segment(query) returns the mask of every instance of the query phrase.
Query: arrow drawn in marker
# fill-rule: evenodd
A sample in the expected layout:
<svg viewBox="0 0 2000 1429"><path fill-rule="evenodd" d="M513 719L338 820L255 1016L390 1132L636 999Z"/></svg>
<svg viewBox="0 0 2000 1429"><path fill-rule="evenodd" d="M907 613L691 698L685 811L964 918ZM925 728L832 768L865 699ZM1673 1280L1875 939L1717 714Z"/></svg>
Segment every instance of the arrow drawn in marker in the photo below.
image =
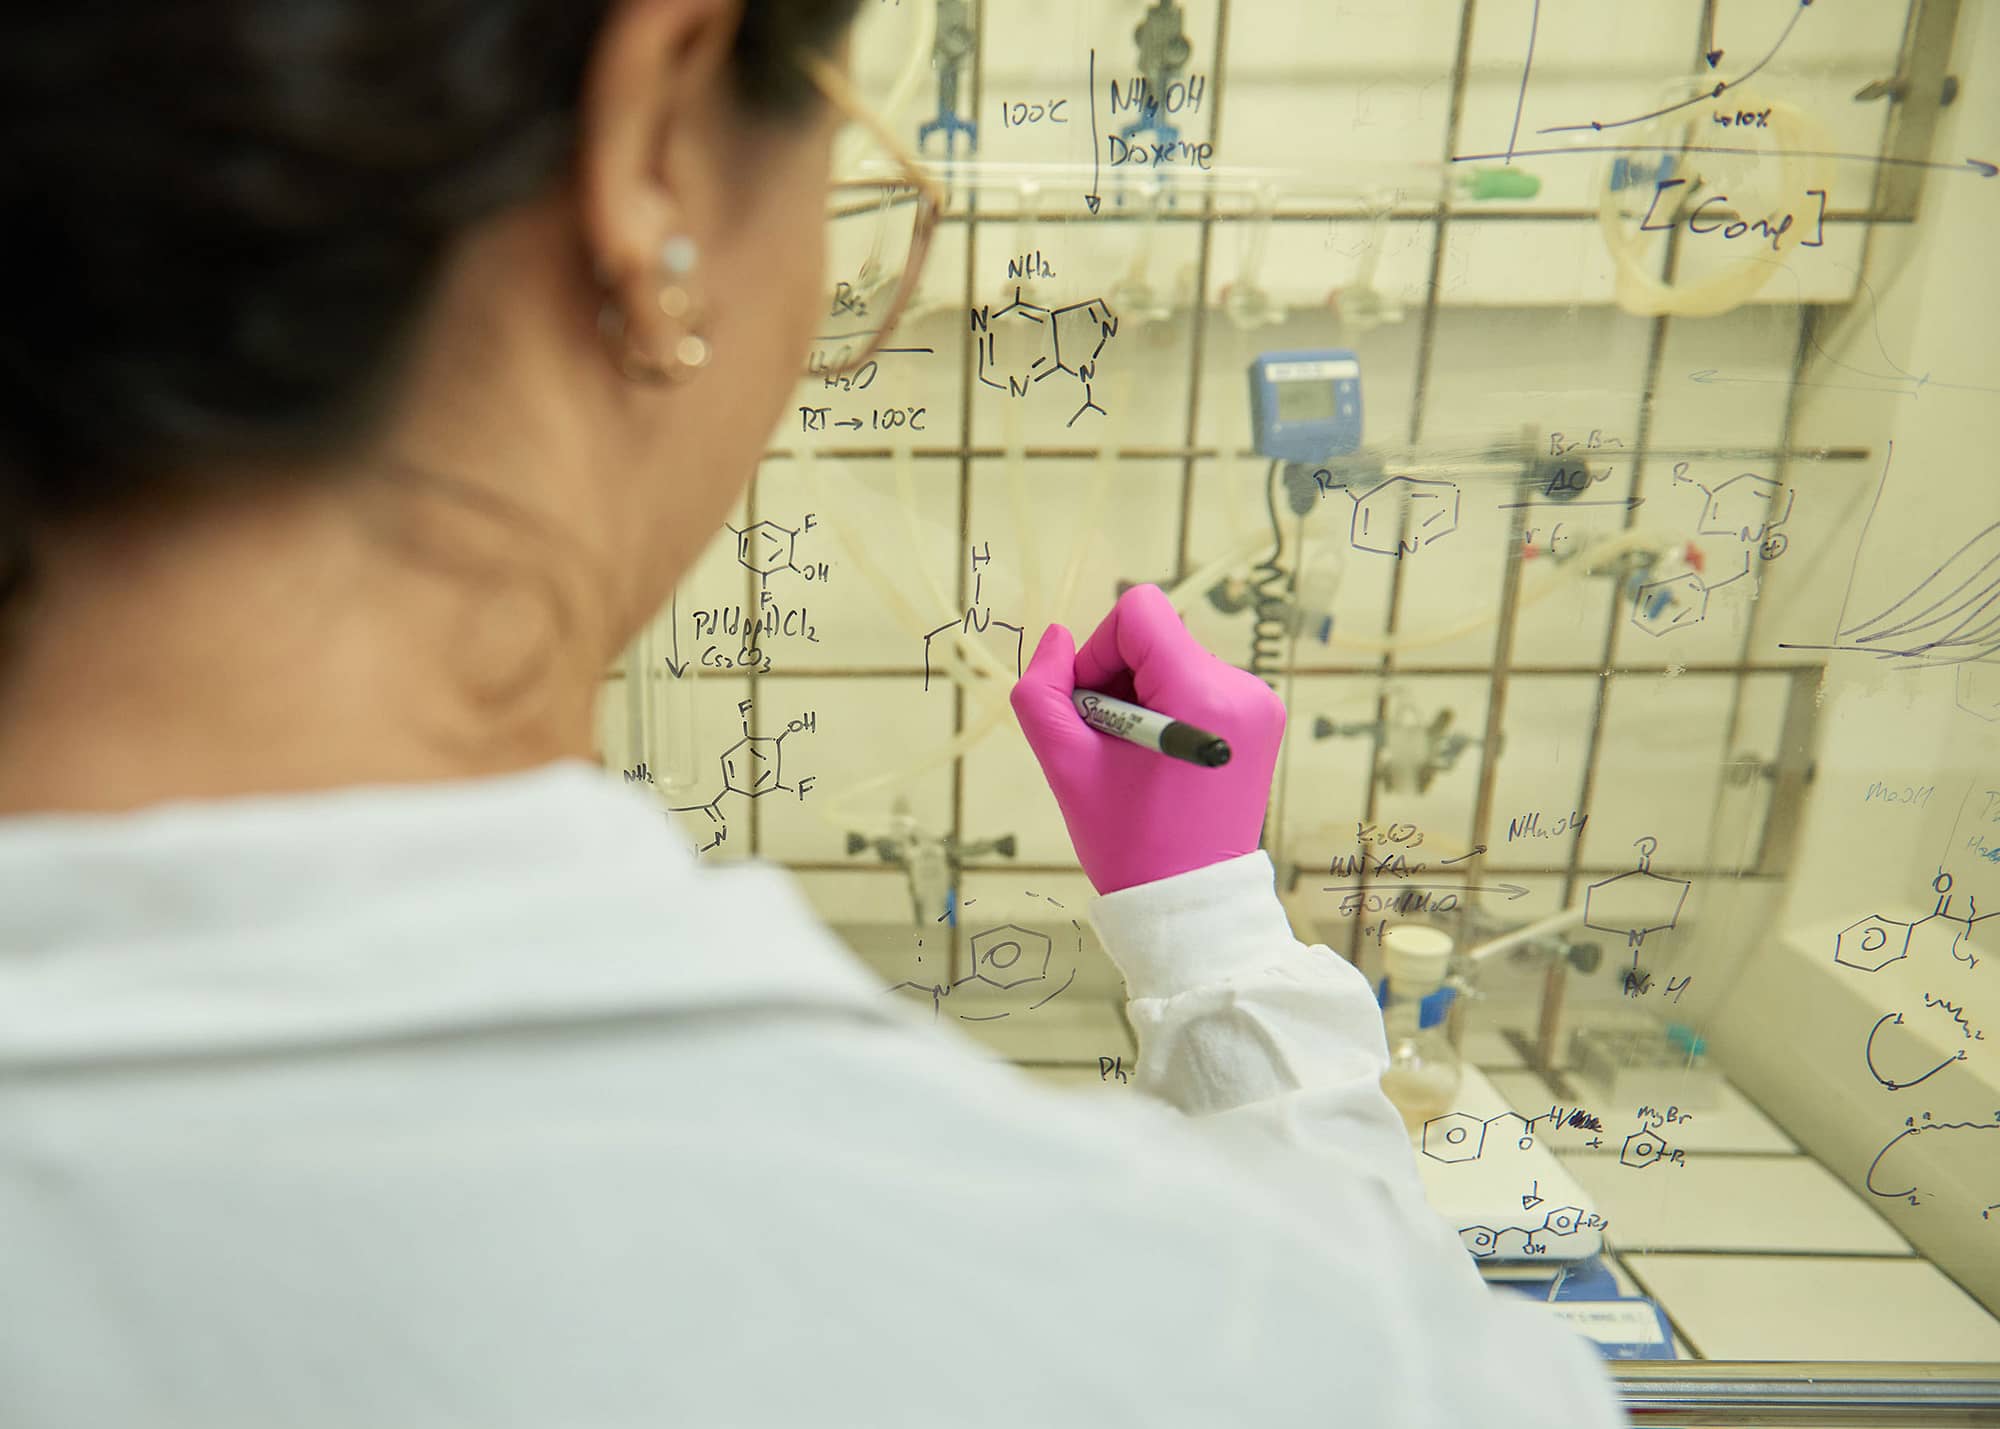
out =
<svg viewBox="0 0 2000 1429"><path fill-rule="evenodd" d="M1587 507L1616 507L1631 510L1643 505L1646 499L1642 495L1625 498L1593 500L1553 498L1545 501L1524 501L1499 504L1496 508L1500 510L1523 509L1547 506L1556 509Z"/></svg>
<svg viewBox="0 0 2000 1429"><path fill-rule="evenodd" d="M688 664L679 660L677 591L672 600L670 611L670 627L672 632L673 652L666 660L670 673L677 680L685 675Z"/></svg>
<svg viewBox="0 0 2000 1429"><path fill-rule="evenodd" d="M1799 4L1773 46L1761 59L1742 74L1731 80L1717 82L1711 89L1660 109L1623 119L1554 126L1537 130L1542 134L1587 130L1600 131L1633 125L1720 97L1725 91L1741 85L1765 68L1784 46L1793 29L1814 0L1799 0ZM1705 54L1712 69L1724 51L1717 49Z"/></svg>
<svg viewBox="0 0 2000 1429"><path fill-rule="evenodd" d="M1101 154L1102 148L1098 130L1097 93L1095 78L1095 47L1089 51L1089 87L1092 134L1093 169L1091 191L1084 197L1088 212L1095 216L1101 208L1100 181Z"/></svg>
<svg viewBox="0 0 2000 1429"><path fill-rule="evenodd" d="M1531 892L1526 886L1509 883L1501 883L1490 885L1460 885L1452 883L1407 883L1391 880L1375 883L1372 891L1444 891L1468 895L1483 893L1500 893L1505 895L1508 901L1516 901ZM1361 893L1369 890L1359 886L1327 885L1321 891L1333 893Z"/></svg>

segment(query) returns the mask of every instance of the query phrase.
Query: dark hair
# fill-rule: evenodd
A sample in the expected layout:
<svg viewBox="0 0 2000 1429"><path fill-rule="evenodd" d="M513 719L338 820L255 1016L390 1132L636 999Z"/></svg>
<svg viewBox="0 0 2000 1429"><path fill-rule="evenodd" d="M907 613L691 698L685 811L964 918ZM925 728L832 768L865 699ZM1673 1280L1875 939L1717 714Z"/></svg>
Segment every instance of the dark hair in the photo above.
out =
<svg viewBox="0 0 2000 1429"><path fill-rule="evenodd" d="M13 277L0 327L0 600L22 585L35 525L124 505L205 462L256 455L309 454L355 429L426 302L451 242L471 225L538 192L569 162L582 77L609 0L124 0L120 3L22 6L0 26L0 221ZM859 0L746 0L733 57L738 98L752 115L793 116L812 101L795 53L833 45Z"/></svg>

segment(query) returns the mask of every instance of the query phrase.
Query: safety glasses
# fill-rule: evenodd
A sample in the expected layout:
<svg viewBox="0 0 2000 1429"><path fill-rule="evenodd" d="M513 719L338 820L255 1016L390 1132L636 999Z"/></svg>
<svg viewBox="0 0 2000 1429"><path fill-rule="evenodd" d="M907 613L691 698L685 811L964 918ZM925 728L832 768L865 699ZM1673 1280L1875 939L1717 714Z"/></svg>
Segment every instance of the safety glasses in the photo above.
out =
<svg viewBox="0 0 2000 1429"><path fill-rule="evenodd" d="M809 351L806 376L821 378L849 377L867 368L886 343L917 289L944 198L942 189L925 173L918 157L856 93L846 75L823 55L801 55L799 64L825 99L845 120L864 131L880 151L880 166L893 171L882 176L837 180L830 185L827 211L826 282L820 332Z"/></svg>

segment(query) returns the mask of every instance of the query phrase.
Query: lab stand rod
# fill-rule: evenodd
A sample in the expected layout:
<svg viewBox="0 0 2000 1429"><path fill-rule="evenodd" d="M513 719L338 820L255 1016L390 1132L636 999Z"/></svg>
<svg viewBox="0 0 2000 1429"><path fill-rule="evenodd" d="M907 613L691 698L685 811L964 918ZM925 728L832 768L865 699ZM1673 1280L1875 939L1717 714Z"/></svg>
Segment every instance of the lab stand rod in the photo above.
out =
<svg viewBox="0 0 2000 1429"><path fill-rule="evenodd" d="M962 863L962 872L1036 876L1083 875L1076 863L967 859ZM836 859L820 860L802 857L779 857L772 860L795 872L864 874L884 871ZM1544 865L1507 865L1487 869L1489 875L1506 879L1531 878L1558 880L1565 876L1567 867ZM1654 871L1673 878L1697 879L1729 875L1730 870L1695 865L1658 865ZM1285 867L1292 885L1311 879L1316 884L1328 877L1325 864L1311 865L1288 861ZM1593 879L1613 876L1631 870L1630 861L1623 864L1581 865L1580 872ZM1393 891L1394 881L1381 881L1375 886ZM1781 880L1774 877L1754 881L1775 884ZM1329 906L1338 901L1336 896L1329 896Z"/></svg>
<svg viewBox="0 0 2000 1429"><path fill-rule="evenodd" d="M1175 526L1175 578L1177 585L1191 569L1190 544L1192 539L1197 439L1202 415L1201 398L1211 303L1194 303L1190 321L1184 446L1188 454L1182 457ZM1214 257L1214 231L1217 218L1216 191L1210 186L1203 195L1199 215L1194 292L1208 293ZM1230 0L1219 0L1213 44L1215 74L1225 74L1230 17ZM1209 141L1218 143L1227 86L1218 82L1209 119ZM1157 203L1149 206L1150 217L1157 218L1165 206Z"/></svg>
<svg viewBox="0 0 2000 1429"><path fill-rule="evenodd" d="M1733 461L1831 461L1869 463L1879 458L1872 449L1856 447L1779 449L1770 447L1718 446L1702 448L1611 449L1608 459L1629 461L1644 458ZM1072 461L1094 459L1103 454L1102 446L1028 446L1011 453L1003 445L933 445L911 447L908 454L914 460L999 460L1015 454L1031 461ZM1260 454L1247 448L1231 449L1199 444L1129 444L1118 447L1113 455L1119 460L1261 460ZM888 461L897 453L890 447L824 447L813 448L815 458L833 461ZM765 461L796 460L799 454L795 448L770 448L762 455Z"/></svg>
<svg viewBox="0 0 2000 1429"><path fill-rule="evenodd" d="M1582 921L1586 913L1583 905L1575 905L1475 947L1465 955L1468 962L1478 964L1531 942L1567 929Z"/></svg>
<svg viewBox="0 0 2000 1429"><path fill-rule="evenodd" d="M1440 200L1431 210L1432 244L1422 309L1417 328L1417 345L1404 450L1419 450L1424 428L1442 297L1447 235L1453 212L1445 199L1448 181L1440 178ZM1447 165L1459 145L1475 26L1475 0L1460 0L1452 82L1439 165ZM1389 712L1387 680L1396 666L1393 648L1384 648L1377 669L1383 684L1378 690L1374 712L1375 733L1369 752L1362 818L1376 819L1381 795L1380 761ZM1400 628L1407 565L1398 559L1390 574L1384 633L1392 641ZM1357 899L1353 910L1349 945L1357 959L1365 937L1365 899ZM1408 528L1409 510L1406 502L1398 516L1397 546L1400 550ZM1365 867L1357 885L1364 894L1372 883ZM1287 677L1296 680L1296 667Z"/></svg>
<svg viewBox="0 0 2000 1429"><path fill-rule="evenodd" d="M1623 1406L1637 1424L1720 1426L1781 1425L1951 1425L1992 1424L2000 1419L2000 1375L1991 1364L1691 1361L1618 1363L1612 1371Z"/></svg>
<svg viewBox="0 0 2000 1429"><path fill-rule="evenodd" d="M1790 683L1781 736L1772 761L1784 775L1765 802L1759 846L1747 871L1768 867L1767 854L1781 846L1788 861L1801 817L1815 751L1811 747L1823 674L1803 700L1797 676ZM1814 350L1816 317L1812 309L1800 308L1780 433L1780 447L1790 446L1797 432L1807 370ZM1734 679L1722 748L1727 753L1738 749L1749 686L1747 674ZM1739 662L1757 648L1765 606L1761 576L1754 584L1748 617L1736 650ZM1766 502L1767 515L1784 492L1787 510L1797 485L1792 461L1779 461L1773 473L1778 480ZM1710 849L1722 846L1727 790L1719 785L1711 810L1707 838ZM1875 238L1872 232L1864 236L1860 271L1866 271ZM1774 832L1783 829L1789 834L1774 845Z"/></svg>
<svg viewBox="0 0 2000 1429"><path fill-rule="evenodd" d="M1468 199L1451 192L1438 201L1382 203L1377 196L1421 190L1427 181L1447 182L1449 173L1463 166L1414 163L1400 164L1365 183L1334 183L1300 170L1240 168L1174 174L1174 194L1199 197L1202 202L1183 206L1105 206L1093 214L1074 206L1037 202L1037 195L1090 186L1089 165L981 162L973 167L932 161L922 167L955 198L938 216L942 224L1017 220L1053 224L1075 221L1102 224L1160 223L1207 226L1232 223L1298 223L1355 222L1434 223L1442 216L1477 221L1599 224L1602 215L1597 207L1497 203ZM1910 223L1911 215L1896 208L1829 208L1822 221L1862 225ZM1720 204L1712 211L1725 220L1741 217L1735 209ZM1295 203L1271 203L1267 194L1296 194ZM1225 88L1216 89L1217 131ZM962 193L969 202L964 208L955 200Z"/></svg>
<svg viewBox="0 0 2000 1429"><path fill-rule="evenodd" d="M1487 846L1498 782L1500 754L1510 693L1524 568L1523 547L1529 513L1527 503L1515 502L1509 514L1508 557L1503 564L1499 608L1492 657L1493 671L1481 741L1475 803L1471 821L1470 844L1476 851ZM1469 898L1459 917L1457 939L1463 944L1471 916L1471 902ZM1485 854L1474 857L1468 871L1483 869ZM1534 440L1532 428L1522 433L1523 446ZM1522 469L1523 476L1533 473L1532 464Z"/></svg>
<svg viewBox="0 0 2000 1429"><path fill-rule="evenodd" d="M1676 680L1756 675L1816 675L1825 669L1824 663L1777 660L1763 662L1752 660L1739 664L1723 662L1681 667L1675 675ZM787 681L870 679L922 679L925 672L920 664L889 666L829 666L794 668L765 678ZM1491 677L1489 665L1430 665L1408 664L1395 667L1393 678L1459 679ZM1349 664L1298 664L1287 672L1307 677L1380 678L1380 670L1375 662L1358 662ZM1583 665L1521 665L1512 668L1512 678L1589 679L1607 672ZM1663 666L1613 665L1607 669L1611 676L1660 677L1666 670ZM630 676L623 667L606 671L603 677L608 684L624 683ZM708 679L748 678L743 672L712 671Z"/></svg>
<svg viewBox="0 0 2000 1429"><path fill-rule="evenodd" d="M974 418L975 362L972 344L967 344L959 356L959 458L956 475L957 565L956 596L959 609L969 608L973 467L972 439ZM989 5L981 3L973 8L973 44L969 67L972 115L981 114L985 100ZM950 761L949 837L953 848L966 845L966 762L962 754ZM966 232L963 274L964 292L970 293L976 289L982 234L975 220L983 215L977 190L966 189L965 202L970 222ZM964 681L951 680L953 742L964 739L969 723L968 695ZM949 966L953 980L964 976L962 961L965 950L959 939L953 938ZM944 176L947 195L953 182L963 182L968 174L958 170ZM952 145L947 134L947 154Z"/></svg>
<svg viewBox="0 0 2000 1429"><path fill-rule="evenodd" d="M1437 205L1382 210L1364 205L1302 206L1295 208L1220 210L1209 216L1198 210L1161 209L1155 217L1144 209L1113 210L1107 207L1087 220L1092 224L1129 224L1155 220L1162 224L1201 225L1370 222L1385 218L1392 223L1432 223L1441 211ZM1467 204L1449 209L1455 218L1468 222L1601 223L1599 209L1495 207ZM1075 209L999 207L982 210L979 220L1060 224L1081 217ZM1827 226L1909 225L1913 220L1900 214L1830 208L1821 221ZM938 214L940 224L970 224L975 216L954 208ZM1707 211L1720 221L1732 221L1742 215L1720 205Z"/></svg>
<svg viewBox="0 0 2000 1429"><path fill-rule="evenodd" d="M1634 502L1623 511L1621 530L1631 532L1637 525L1636 502L1644 499L1648 463L1659 459L1651 450L1656 401L1672 318L1664 315L1652 318L1641 397L1633 434L1635 451L1629 493ZM1622 615L1621 602L1614 600L1609 603L1599 657L1600 669L1583 759L1583 780L1576 807L1592 808L1600 775L1608 708L1616 683L1612 674ZM1546 1077L1557 1075L1557 1048L1566 996L1568 966L1564 959L1552 959L1544 973L1531 1066ZM1566 904L1576 900L1584 840L1574 839L1569 854L1569 867L1560 896ZM1677 278L1680 253L1680 231L1668 232L1662 269L1667 282Z"/></svg>

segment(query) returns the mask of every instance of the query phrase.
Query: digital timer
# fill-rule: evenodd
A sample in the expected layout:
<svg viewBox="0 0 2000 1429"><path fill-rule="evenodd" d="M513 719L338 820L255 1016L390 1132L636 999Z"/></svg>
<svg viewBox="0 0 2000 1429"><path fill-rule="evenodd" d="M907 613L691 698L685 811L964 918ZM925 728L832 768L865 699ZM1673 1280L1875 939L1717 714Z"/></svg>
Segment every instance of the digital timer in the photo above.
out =
<svg viewBox="0 0 2000 1429"><path fill-rule="evenodd" d="M1249 365L1249 377L1254 446L1260 454L1273 459L1312 465L1359 449L1362 438L1361 376L1359 359L1350 349L1325 349L1263 353Z"/></svg>

